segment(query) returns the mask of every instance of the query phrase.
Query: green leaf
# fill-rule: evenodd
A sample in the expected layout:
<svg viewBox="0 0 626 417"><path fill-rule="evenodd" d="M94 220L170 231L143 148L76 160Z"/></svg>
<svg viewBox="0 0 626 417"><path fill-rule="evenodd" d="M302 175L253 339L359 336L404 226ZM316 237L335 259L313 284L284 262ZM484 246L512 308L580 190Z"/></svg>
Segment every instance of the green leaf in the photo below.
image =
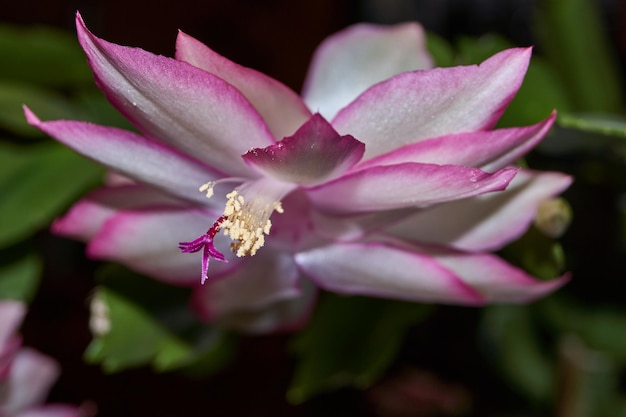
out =
<svg viewBox="0 0 626 417"><path fill-rule="evenodd" d="M527 307L507 306L491 306L484 310L482 327L487 345L487 353L510 383L520 392L535 401L542 402L548 401L554 394L555 380L554 376L555 366L553 359L544 353L537 330L533 325Z"/></svg>
<svg viewBox="0 0 626 417"><path fill-rule="evenodd" d="M31 85L17 83L13 81L0 81L0 128L14 133L21 136L30 137L40 137L44 136L41 132L27 124L22 105L26 105L44 120L53 119L67 119L84 118L84 113L75 106L69 101L60 95L44 89Z"/></svg>
<svg viewBox="0 0 626 417"><path fill-rule="evenodd" d="M431 310L430 306L411 303L361 297L343 297L331 294L324 294L312 320L304 331L298 337L293 346L299 360L293 381L288 393L288 399L294 403L301 403L320 391L349 386L365 388L372 384L384 372L395 356L409 327L424 318Z"/></svg>
<svg viewBox="0 0 626 417"><path fill-rule="evenodd" d="M0 184L6 179L12 176L29 164L31 157L31 148L14 145L0 141Z"/></svg>
<svg viewBox="0 0 626 417"><path fill-rule="evenodd" d="M125 369L151 364L156 371L167 371L175 369L200 366L203 371L215 371L225 364L233 351L233 340L229 335L218 329L201 323L190 310L189 305L190 289L169 286L136 274L120 267L110 265L101 270L97 278L103 283L96 291L95 297L103 302L108 311L107 316L110 326L108 331L94 337L85 354L87 361L101 364L105 372L118 372Z"/></svg>
<svg viewBox="0 0 626 417"><path fill-rule="evenodd" d="M42 266L40 258L36 255L31 253L23 255L16 255L14 250L5 250L0 256L0 299L4 300L6 299L19 300L27 302L31 301L35 294L39 283Z"/></svg>
<svg viewBox="0 0 626 417"><path fill-rule="evenodd" d="M75 36L55 28L35 27L28 28L5 25L0 25L0 56L4 57L0 70L0 79L19 81L25 83L48 87L62 88L92 84L92 76L84 55Z"/></svg>
<svg viewBox="0 0 626 417"><path fill-rule="evenodd" d="M162 337L164 330L152 318L148 313L128 299L106 288L98 288L94 296L100 299L107 306L111 327L111 331L93 340L86 351L86 358L89 362L102 364L104 370L108 372L116 372L129 367L147 364L154 358L159 350L164 348L163 344L176 345L176 341Z"/></svg>
<svg viewBox="0 0 626 417"><path fill-rule="evenodd" d="M597 7L600 3L590 0L544 0L539 3L535 21L536 32L543 53L564 83L576 111L618 112L622 102L621 93L622 89L615 59L610 49L610 43Z"/></svg>
<svg viewBox="0 0 626 417"><path fill-rule="evenodd" d="M104 169L63 146L51 143L38 144L40 145L18 147L5 145L0 145L0 161L14 158L16 160L0 179L0 247L8 246L44 227L48 224L84 192L98 183L104 173ZM1 173L5 168L0 168Z"/></svg>
<svg viewBox="0 0 626 417"><path fill-rule="evenodd" d="M578 130L583 132L599 134L607 136L626 137L626 117L620 115L597 113L560 113L557 121L560 126L565 128Z"/></svg>

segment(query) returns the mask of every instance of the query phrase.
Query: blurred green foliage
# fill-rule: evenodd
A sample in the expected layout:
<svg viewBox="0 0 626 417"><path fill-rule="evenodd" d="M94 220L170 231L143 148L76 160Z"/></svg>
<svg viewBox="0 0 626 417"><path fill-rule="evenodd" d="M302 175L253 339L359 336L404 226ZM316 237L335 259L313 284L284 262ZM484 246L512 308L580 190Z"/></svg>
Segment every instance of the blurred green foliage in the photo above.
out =
<svg viewBox="0 0 626 417"><path fill-rule="evenodd" d="M0 248L10 245L30 236L35 232L45 227L72 202L86 190L98 183L104 172L103 168L88 161L65 147L50 142L26 146L22 145L0 144L0 187L3 197L0 201ZM2 164L2 160L11 160L6 164Z"/></svg>
<svg viewBox="0 0 626 417"><path fill-rule="evenodd" d="M28 125L25 120L22 106L26 104L44 119L71 118L90 119L90 112L82 105L80 97L96 91L85 59L73 36L62 31L48 28L21 28L0 24L0 56L11 58L3 60L0 70L0 248L0 299L32 300L37 290L42 261L30 240L37 232L45 228L83 193L99 183L104 173L104 169L45 137L42 133ZM107 103L100 94L100 101Z"/></svg>
<svg viewBox="0 0 626 417"><path fill-rule="evenodd" d="M19 81L25 84L49 89L69 91L77 89L90 88L93 82L91 72L86 64L84 55L77 43L74 35L61 30L45 27L21 27L6 25L0 25L0 51L4 57L10 57L10 59L5 59L0 67L0 79Z"/></svg>
<svg viewBox="0 0 626 417"><path fill-rule="evenodd" d="M191 310L189 304L191 290L186 288L176 288L134 273L116 265L108 265L100 270L97 278L100 283L93 296L106 306L106 319L110 324L110 330L96 335L87 349L85 357L88 362L101 364L105 372L118 372L125 369L139 366L150 365L157 371L165 371L188 368L196 372L212 372L225 365L234 351L233 347L234 340L232 336L216 328L202 323Z"/></svg>
<svg viewBox="0 0 626 417"><path fill-rule="evenodd" d="M12 251L4 251L0 253L0 292L2 299L19 300L27 302L31 302L39 283L41 269L41 262L38 256L32 252L20 253L21 251L10 250Z"/></svg>
<svg viewBox="0 0 626 417"><path fill-rule="evenodd" d="M542 53L565 86L570 103L575 111L614 112L620 111L623 103L621 79L616 65L617 59L613 54L605 27L600 15L598 2L587 0L543 0L538 3L535 19L535 31Z"/></svg>
<svg viewBox="0 0 626 417"><path fill-rule="evenodd" d="M360 297L346 297L325 293L323 298L317 306L313 319L294 341L293 348L299 360L296 369L294 379L287 395L291 402L300 403L321 391L346 387L367 388L379 378L396 356L402 344L405 334L409 327L426 318L431 310L430 306L406 302Z"/></svg>

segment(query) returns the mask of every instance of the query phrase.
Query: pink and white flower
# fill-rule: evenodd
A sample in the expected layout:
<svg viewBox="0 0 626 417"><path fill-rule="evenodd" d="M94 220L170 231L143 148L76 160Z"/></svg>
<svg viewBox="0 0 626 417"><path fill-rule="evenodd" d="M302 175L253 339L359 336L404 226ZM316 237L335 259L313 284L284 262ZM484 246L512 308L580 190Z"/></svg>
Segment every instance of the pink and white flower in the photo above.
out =
<svg viewBox="0 0 626 417"><path fill-rule="evenodd" d="M61 404L43 405L50 389L58 377L60 372L59 367L54 360L28 347L22 347L21 337L16 333L26 313L26 307L22 302L5 300L0 302L0 416L5 417L77 417L85 415L78 407Z"/></svg>
<svg viewBox="0 0 626 417"><path fill-rule="evenodd" d="M416 23L386 27L358 24L330 37L316 50L302 98L275 79L233 63L186 34L178 33L176 60L107 42L91 34L77 15L78 34L98 84L110 101L137 127L138 133L76 121L41 121L26 108L27 121L66 145L131 179L135 183L99 188L77 204L52 227L58 233L88 242L87 253L94 258L114 260L169 283L196 286L196 304L207 319L249 331L265 331L297 325L308 313L317 287L341 293L378 296L416 301L474 305L496 302L525 302L546 294L562 285L568 276L542 283L490 253L523 234L535 216L537 205L567 188L572 179L560 173L521 170L512 164L534 147L551 128L555 114L532 126L493 130L494 125L520 86L531 55L530 47L500 52L479 65L429 69L433 65L424 45L424 33Z"/></svg>

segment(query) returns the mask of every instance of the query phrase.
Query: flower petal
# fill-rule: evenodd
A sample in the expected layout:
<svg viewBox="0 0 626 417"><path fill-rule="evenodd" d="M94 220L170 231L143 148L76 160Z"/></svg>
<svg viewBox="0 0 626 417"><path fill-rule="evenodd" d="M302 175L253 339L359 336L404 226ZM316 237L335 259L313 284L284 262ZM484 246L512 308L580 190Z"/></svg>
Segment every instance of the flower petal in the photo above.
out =
<svg viewBox="0 0 626 417"><path fill-rule="evenodd" d="M91 123L74 121L57 121L41 122L29 109L25 108L26 117L29 123L85 156L134 179L164 190L170 194L201 203L207 202L204 194L198 191L198 187L210 180L218 178L219 174L200 162L169 147L124 130L96 125Z"/></svg>
<svg viewBox="0 0 626 417"><path fill-rule="evenodd" d="M439 263L460 276L465 282L473 287L482 294L487 303L522 303L529 302L546 295L563 286L569 279L569 273L549 281L538 281L520 269L509 264L493 254L476 254L444 249L433 249L429 254L435 257Z"/></svg>
<svg viewBox="0 0 626 417"><path fill-rule="evenodd" d="M9 386L8 393L8 397L3 404L2 410L4 415L11 416L27 408L40 403L44 401L51 387L58 377L60 372L58 365L50 358L30 348L22 348L13 362L8 382Z"/></svg>
<svg viewBox="0 0 626 417"><path fill-rule="evenodd" d="M506 50L495 55L478 66L464 66L403 73L370 88L353 102L338 113L332 123L339 133L353 135L366 144L366 159L391 151L396 148L429 138L464 132L486 130L494 126L500 116L521 85L531 54L531 48Z"/></svg>
<svg viewBox="0 0 626 417"><path fill-rule="evenodd" d="M483 303L483 298L448 269L443 267L431 257L418 252L402 249L382 242L369 242L367 243L346 243L330 245L299 253L295 257L296 263L316 284L327 290L349 295L365 295L408 300L412 301L475 305Z"/></svg>
<svg viewBox="0 0 626 417"><path fill-rule="evenodd" d="M368 160L362 164L358 164L358 169L371 166L396 164L406 162L415 162L439 164L448 164L475 167L491 172L505 167L513 163L538 144L541 139L548 133L556 117L556 111L547 119L535 125L524 127L454 134L425 140L404 146L390 152Z"/></svg>
<svg viewBox="0 0 626 417"><path fill-rule="evenodd" d="M87 248L88 255L94 258L112 260L122 263L137 271L175 285L197 285L200 280L200 257L182 253L178 248L178 243L194 238L208 228L213 219L219 217L220 213L186 209L147 209L131 211L121 211L110 217L91 241ZM211 266L212 274L234 267L238 258L233 258L230 263L214 262ZM225 238L216 242L221 252L232 256L228 247L230 240Z"/></svg>
<svg viewBox="0 0 626 417"><path fill-rule="evenodd" d="M221 326L249 333L265 333L298 328L303 324L310 313L316 296L316 289L307 281L301 280L293 259L290 255L266 248L263 252L240 263L238 268L221 276L215 277L196 289L193 302L198 312L205 320L215 322Z"/></svg>
<svg viewBox="0 0 626 417"><path fill-rule="evenodd" d="M243 315L245 313L258 312L275 303L300 297L299 273L290 255L265 248L262 252L239 263L238 267L220 276L213 276L203 285L198 287L195 292L194 303L199 313L205 320L218 322L222 324L222 320Z"/></svg>
<svg viewBox="0 0 626 417"><path fill-rule="evenodd" d="M18 330L26 313L26 307L23 302L11 300L2 300L0 303L0 354L4 352L5 345L14 337Z"/></svg>
<svg viewBox="0 0 626 417"><path fill-rule="evenodd" d="M282 181L304 185L312 185L329 180L344 172L356 164L364 154L365 148L364 144L348 135L341 137L321 115L317 114L299 128L293 136L287 137L278 143L262 149L252 149L242 157L249 164L259 169L269 176Z"/></svg>
<svg viewBox="0 0 626 417"><path fill-rule="evenodd" d="M465 198L493 191L504 190L516 173L517 169L505 169L490 174L478 169L448 165L405 163L396 165L372 167L346 175L328 183L311 188L307 192L312 201L319 207L332 211L355 213L362 212L424 206Z"/></svg>
<svg viewBox="0 0 626 417"><path fill-rule="evenodd" d="M20 413L16 417L89 417L83 410L76 406L60 404L47 404L42 406L31 408Z"/></svg>
<svg viewBox="0 0 626 417"><path fill-rule="evenodd" d="M560 193L570 185L573 180L568 175L552 172L536 172L520 170L507 189L498 193L491 193L436 206L422 211L399 222L385 230L403 238L447 245L460 249L474 251L487 251L498 250L507 243L522 235L534 219L538 205L543 201Z"/></svg>
<svg viewBox="0 0 626 417"><path fill-rule="evenodd" d="M113 187L104 187L97 189L81 199L78 203L74 204L65 215L55 220L52 226L52 231L57 234L86 242L92 239L100 229L104 223L118 211L123 210L135 209L143 207L172 207L181 206L184 202L170 197L165 194L148 187L133 184Z"/></svg>
<svg viewBox="0 0 626 417"><path fill-rule="evenodd" d="M311 109L320 113L330 120L341 109L372 85L406 71L431 68L433 64L432 60L426 49L424 32L421 26L415 23L407 23L388 27L365 24L355 25L326 39L316 50L304 85L303 96Z"/></svg>
<svg viewBox="0 0 626 417"><path fill-rule="evenodd" d="M245 175L251 173L239 156L251 148L266 146L275 142L261 116L240 92L222 79L181 61L151 54L138 48L124 47L110 43L96 37L88 31L81 18L77 14L77 27L79 40L86 53L97 82L112 103L123 113L147 136L157 138L201 160L224 173L232 175Z"/></svg>
<svg viewBox="0 0 626 417"><path fill-rule="evenodd" d="M551 281L538 281L521 270L490 254L476 254L435 247L410 245L400 242L380 241L374 242L336 244L297 254L295 258L299 267L319 285L323 288L341 293L367 295L416 301L435 302L451 304L478 305L497 302L527 302L548 294L564 284L569 279L567 275Z"/></svg>
<svg viewBox="0 0 626 417"><path fill-rule="evenodd" d="M314 285L304 279L301 284L301 291L300 296L292 298L279 300L259 310L250 310L234 312L219 319L220 326L248 333L257 334L283 332L291 332L299 329L307 323L312 312L317 294L317 290Z"/></svg>
<svg viewBox="0 0 626 417"><path fill-rule="evenodd" d="M300 97L288 87L278 81L259 72L239 65L218 54L199 41L188 35L179 31L176 43L176 59L189 63L210 73L224 80L238 89L252 104L264 119L275 138L279 139L291 134L312 115Z"/></svg>

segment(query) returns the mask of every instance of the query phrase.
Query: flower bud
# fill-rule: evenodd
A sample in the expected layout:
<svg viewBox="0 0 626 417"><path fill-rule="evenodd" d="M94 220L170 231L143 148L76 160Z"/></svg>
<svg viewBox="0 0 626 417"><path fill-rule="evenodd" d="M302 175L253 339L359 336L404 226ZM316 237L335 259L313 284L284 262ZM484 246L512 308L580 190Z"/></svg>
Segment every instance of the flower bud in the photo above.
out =
<svg viewBox="0 0 626 417"><path fill-rule="evenodd" d="M569 226L572 220L573 214L571 207L565 199L561 198L554 198L542 202L538 207L536 216L534 222L535 225L541 232L550 237L557 238L563 235Z"/></svg>

